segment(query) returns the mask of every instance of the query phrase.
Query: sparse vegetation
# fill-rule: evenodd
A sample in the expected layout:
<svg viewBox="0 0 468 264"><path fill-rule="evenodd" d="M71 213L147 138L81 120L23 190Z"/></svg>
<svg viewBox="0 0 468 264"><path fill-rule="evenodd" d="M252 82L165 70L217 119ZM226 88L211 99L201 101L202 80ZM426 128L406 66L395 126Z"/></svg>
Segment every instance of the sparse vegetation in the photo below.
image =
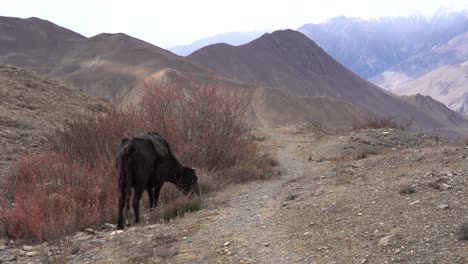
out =
<svg viewBox="0 0 468 264"><path fill-rule="evenodd" d="M33 238L39 240L47 240L106 221L112 221L116 215L117 189L117 171L115 167L115 149L121 138L129 135L146 131L159 131L170 143L174 152L183 164L200 168L205 172L200 174L200 185L204 193L218 188L227 182L233 183L268 178L276 162L268 156L257 155L257 148L249 134L250 128L244 121L245 104L241 97L219 89L216 85L209 85L186 91L180 87L169 85L165 87L148 86L143 100L137 108L124 112L112 108L97 116L85 115L61 125L49 139L53 146L51 152L25 157L16 161L14 175L2 186L6 193L1 199L0 228L4 235L15 238ZM199 199L189 199L182 197L173 197L164 200L165 195L175 195L174 191L162 192L162 206L158 210L159 218L170 219L201 208L203 202ZM209 182L202 177L209 175Z"/></svg>
<svg viewBox="0 0 468 264"><path fill-rule="evenodd" d="M411 185L410 184L406 184L402 186L399 191L399 194L403 195L407 195L412 194L416 192L415 188Z"/></svg>
<svg viewBox="0 0 468 264"><path fill-rule="evenodd" d="M364 159L370 156L370 155L374 155L378 154L378 152L375 148L371 147L363 147L358 149L357 149L353 155L353 159L356 160Z"/></svg>
<svg viewBox="0 0 468 264"><path fill-rule="evenodd" d="M355 121L352 126L352 130L356 131L357 130L373 129L390 128L390 129L407 130L412 124L414 120L400 120L394 117L382 117L371 115L361 121Z"/></svg>

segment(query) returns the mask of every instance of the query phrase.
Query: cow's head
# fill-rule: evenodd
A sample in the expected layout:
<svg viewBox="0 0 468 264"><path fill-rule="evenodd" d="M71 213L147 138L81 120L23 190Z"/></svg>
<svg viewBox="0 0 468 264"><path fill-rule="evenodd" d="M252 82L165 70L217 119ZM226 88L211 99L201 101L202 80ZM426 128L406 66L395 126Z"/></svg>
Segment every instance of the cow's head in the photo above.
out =
<svg viewBox="0 0 468 264"><path fill-rule="evenodd" d="M198 184L198 178L196 174L195 170L189 167L183 167L182 175L181 176L177 185L178 185L179 189L185 194L188 194L192 192L198 195L200 194L200 190Z"/></svg>

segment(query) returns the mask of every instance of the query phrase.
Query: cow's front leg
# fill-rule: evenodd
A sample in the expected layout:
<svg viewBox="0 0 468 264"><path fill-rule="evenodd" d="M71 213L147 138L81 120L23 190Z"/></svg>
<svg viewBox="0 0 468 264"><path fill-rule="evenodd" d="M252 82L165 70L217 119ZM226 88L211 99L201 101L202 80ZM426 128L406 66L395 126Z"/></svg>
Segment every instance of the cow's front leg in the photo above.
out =
<svg viewBox="0 0 468 264"><path fill-rule="evenodd" d="M164 184L158 184L160 185L155 186L154 191L154 207L157 207L160 194L160 191L163 185Z"/></svg>
<svg viewBox="0 0 468 264"><path fill-rule="evenodd" d="M151 210L155 207L154 204L154 199L153 188L151 187L147 187L146 190L147 191L150 203L150 210Z"/></svg>

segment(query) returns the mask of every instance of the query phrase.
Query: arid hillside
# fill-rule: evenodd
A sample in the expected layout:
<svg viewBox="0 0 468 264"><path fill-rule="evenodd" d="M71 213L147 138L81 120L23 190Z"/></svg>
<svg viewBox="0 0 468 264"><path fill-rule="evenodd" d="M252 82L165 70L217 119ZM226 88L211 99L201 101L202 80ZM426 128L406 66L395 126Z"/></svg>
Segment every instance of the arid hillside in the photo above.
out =
<svg viewBox="0 0 468 264"><path fill-rule="evenodd" d="M117 103L121 102L129 91L142 84L143 80L156 72L167 68L174 69L184 72L211 75L210 71L170 52L140 40L124 34L121 33L117 34L100 34L84 41L72 49L57 63L50 75L61 80L70 85L93 95L104 96Z"/></svg>
<svg viewBox="0 0 468 264"><path fill-rule="evenodd" d="M25 19L0 16L0 64L9 64L24 68L32 69L37 72L49 74L66 52L82 41L86 40L86 37L45 20L37 18L31 18Z"/></svg>
<svg viewBox="0 0 468 264"><path fill-rule="evenodd" d="M416 79L407 83L393 87L393 92L402 95L407 95L420 94L427 95L443 103L451 109L460 113L468 113L468 60L466 63L443 66Z"/></svg>
<svg viewBox="0 0 468 264"><path fill-rule="evenodd" d="M291 94L287 91L233 81L228 79L211 75L197 74L182 72L172 69L164 69L146 78L144 82L150 86L165 86L173 84L182 85L190 89L195 89L200 85L215 85L225 91L235 92L249 102L246 114L246 118L257 126L272 127L280 125L310 122L323 125L330 128L339 128L351 126L353 122L357 122L370 115L371 113L363 108L359 107L338 99L327 97L295 96ZM144 85L139 85L128 94L121 104L126 107L137 103L144 95L146 89Z"/></svg>
<svg viewBox="0 0 468 264"><path fill-rule="evenodd" d="M30 153L36 153L40 150L44 150L48 137L53 131L55 125L60 125L64 120L71 119L80 114L101 112L108 105L108 101L103 99L91 97L83 93L68 88L59 82L37 74L33 72L10 66L0 65L0 146L2 150L0 154L0 176L6 171L11 161L19 155Z"/></svg>

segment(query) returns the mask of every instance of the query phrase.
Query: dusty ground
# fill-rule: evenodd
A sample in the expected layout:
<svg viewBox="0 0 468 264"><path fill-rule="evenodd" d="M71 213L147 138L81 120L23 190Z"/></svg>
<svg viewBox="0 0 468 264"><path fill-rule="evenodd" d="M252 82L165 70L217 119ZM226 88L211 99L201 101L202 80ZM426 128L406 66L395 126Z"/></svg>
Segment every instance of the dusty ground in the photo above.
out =
<svg viewBox="0 0 468 264"><path fill-rule="evenodd" d="M428 139L393 130L374 130L325 135L294 127L260 131L265 135L260 144L278 156L280 174L269 180L233 186L211 197L205 197L205 209L170 222L132 227L119 234L113 228L80 232L65 242L44 244L33 247L15 246L4 241L0 245L0 260L13 259L21 263L66 262L75 263L443 263L468 263L468 241L459 239L461 224L468 223L468 147L460 145L447 145Z"/></svg>

